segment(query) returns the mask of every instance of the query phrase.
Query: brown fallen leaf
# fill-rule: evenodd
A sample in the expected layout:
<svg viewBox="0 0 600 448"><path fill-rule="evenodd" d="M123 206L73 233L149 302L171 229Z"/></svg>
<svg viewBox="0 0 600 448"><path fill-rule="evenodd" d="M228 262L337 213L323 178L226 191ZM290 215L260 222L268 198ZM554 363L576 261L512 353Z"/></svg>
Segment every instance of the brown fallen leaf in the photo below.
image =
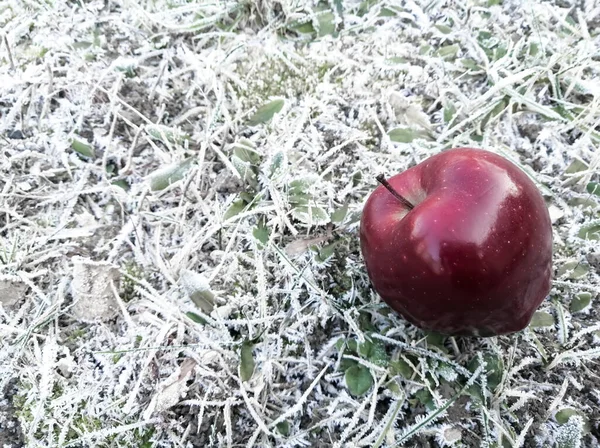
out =
<svg viewBox="0 0 600 448"><path fill-rule="evenodd" d="M306 251L310 246L324 242L328 240L332 237L332 227L329 225L326 235L310 238L297 239L287 244L284 249L285 253L289 256L293 256L298 255Z"/></svg>

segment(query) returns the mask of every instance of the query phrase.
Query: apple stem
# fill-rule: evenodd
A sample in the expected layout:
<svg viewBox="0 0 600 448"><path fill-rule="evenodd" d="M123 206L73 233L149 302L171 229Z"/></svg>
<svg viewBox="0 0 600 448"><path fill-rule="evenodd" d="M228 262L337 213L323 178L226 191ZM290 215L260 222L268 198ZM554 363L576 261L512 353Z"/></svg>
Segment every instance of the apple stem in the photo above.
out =
<svg viewBox="0 0 600 448"><path fill-rule="evenodd" d="M382 173L375 178L380 183L398 200L406 207L410 210L414 209L414 205L409 201L398 193L390 184L386 179Z"/></svg>

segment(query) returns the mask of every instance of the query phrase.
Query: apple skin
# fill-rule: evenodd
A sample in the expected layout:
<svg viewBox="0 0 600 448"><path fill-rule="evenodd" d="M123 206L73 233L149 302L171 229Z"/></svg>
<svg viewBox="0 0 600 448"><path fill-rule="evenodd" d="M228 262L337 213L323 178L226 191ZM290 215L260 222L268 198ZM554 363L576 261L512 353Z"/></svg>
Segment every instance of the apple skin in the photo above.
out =
<svg viewBox="0 0 600 448"><path fill-rule="evenodd" d="M387 180L393 189L415 206L411 211L381 185L375 189L365 204L360 224L360 243L368 274L374 288L384 301L407 320L418 327L448 335L488 337L520 331L528 325L535 311L549 293L552 273L552 227L547 207L537 187L521 169L501 156L481 149L457 148L442 152Z"/></svg>

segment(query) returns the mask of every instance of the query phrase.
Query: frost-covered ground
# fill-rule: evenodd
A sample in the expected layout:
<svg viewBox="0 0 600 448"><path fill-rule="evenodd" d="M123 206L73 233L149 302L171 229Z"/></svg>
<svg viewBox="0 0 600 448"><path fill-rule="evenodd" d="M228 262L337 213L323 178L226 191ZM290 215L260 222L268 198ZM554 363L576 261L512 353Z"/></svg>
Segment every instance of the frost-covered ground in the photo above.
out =
<svg viewBox="0 0 600 448"><path fill-rule="evenodd" d="M600 79L600 6L592 0L330 1L259 0L239 2L154 0L76 1L4 0L0 5L0 219L0 439L0 445L15 447L302 447L438 447L600 447L600 274ZM379 173L394 174L446 148L464 145L488 148L512 159L535 178L549 205L554 225L556 281L528 330L512 336L475 340L424 334L393 314L370 289L359 251L357 229L362 206Z"/></svg>

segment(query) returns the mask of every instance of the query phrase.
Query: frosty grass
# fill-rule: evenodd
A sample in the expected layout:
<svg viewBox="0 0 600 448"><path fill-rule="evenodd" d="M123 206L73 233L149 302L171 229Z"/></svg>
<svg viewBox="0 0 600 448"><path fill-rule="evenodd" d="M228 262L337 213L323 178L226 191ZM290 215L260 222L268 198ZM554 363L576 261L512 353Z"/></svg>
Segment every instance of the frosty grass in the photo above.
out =
<svg viewBox="0 0 600 448"><path fill-rule="evenodd" d="M130 0L112 1L4 0L0 5L0 387L0 445L15 447L396 447L596 447L600 445L600 298L600 176L600 5L593 0L323 1L318 3L289 0L220 1ZM479 340L446 338L417 330L389 310L370 289L358 247L357 230L361 209L378 173L395 174L444 149L465 145L489 148L511 159L533 177L550 205L555 243L554 287L528 329L516 335Z"/></svg>

